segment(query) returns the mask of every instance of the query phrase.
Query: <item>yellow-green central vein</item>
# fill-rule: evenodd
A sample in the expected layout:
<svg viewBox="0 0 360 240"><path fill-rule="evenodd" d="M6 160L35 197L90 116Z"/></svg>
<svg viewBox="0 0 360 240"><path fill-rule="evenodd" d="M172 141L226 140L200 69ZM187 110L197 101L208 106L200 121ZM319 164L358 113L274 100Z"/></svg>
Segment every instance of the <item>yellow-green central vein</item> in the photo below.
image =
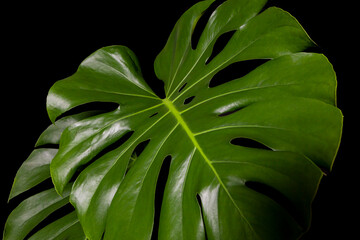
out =
<svg viewBox="0 0 360 240"><path fill-rule="evenodd" d="M194 134L190 129L187 124L182 117L180 113L175 107L171 101L167 99L163 99L164 104L167 106L171 113L172 113L183 128L194 145L201 155L202 155L204 159L208 164L214 172L216 176L219 180L221 184L223 184L216 170L212 165L211 162L205 154L201 147L197 141Z"/></svg>
<svg viewBox="0 0 360 240"><path fill-rule="evenodd" d="M253 228L252 227L245 217L242 213L242 212L237 205L231 195L227 188L221 179L219 175L209 159L204 152L195 137L195 134L191 131L189 127L182 117L180 113L169 99L165 98L164 100L163 98L163 103L167 106L169 110L174 116L185 131L190 139L205 161L209 166L218 180L220 184L229 197L232 202L242 217L247 223L251 228Z"/></svg>

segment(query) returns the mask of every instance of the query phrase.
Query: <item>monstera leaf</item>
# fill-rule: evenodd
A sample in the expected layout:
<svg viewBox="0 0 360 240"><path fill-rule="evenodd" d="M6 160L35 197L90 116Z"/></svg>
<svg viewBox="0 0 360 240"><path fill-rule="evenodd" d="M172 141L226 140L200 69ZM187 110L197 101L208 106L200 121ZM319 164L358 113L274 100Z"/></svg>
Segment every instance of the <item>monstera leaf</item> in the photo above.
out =
<svg viewBox="0 0 360 240"><path fill-rule="evenodd" d="M3 236L4 240L9 239L29 239L34 240L53 239L74 239L72 240L86 239L83 231L75 212L73 211L36 232L31 234L35 227L50 215L67 205L69 202L69 196L71 189L71 183L64 190L63 196L59 196L53 188L37 193L21 202L13 211L9 216L6 223ZM97 112L85 112L76 115L65 117L48 127L40 136L36 144L36 148L22 164L17 173L10 193L9 200L10 200L35 187L46 180L50 178L50 163L58 151L56 147L59 143L61 134L65 128L76 122L95 114Z"/></svg>
<svg viewBox="0 0 360 240"><path fill-rule="evenodd" d="M312 203L324 170L330 171L339 145L342 126L342 114L336 107L336 77L331 65L323 54L303 52L314 44L299 23L288 13L276 7L263 9L266 0L228 0L219 5L212 13L196 45L193 32L205 11L213 7L214 0L206 0L193 5L177 22L164 48L155 60L155 74L165 85L166 98L162 99L154 94L143 78L137 58L132 51L123 46L109 46L96 51L82 63L75 74L54 84L48 94L47 107L50 119L54 121L73 108L90 102L107 102L119 104L115 110L95 115L70 124L62 133L58 152L50 164L51 175L56 191L64 197L69 195L87 239L152 239L157 235L159 239L296 239L309 229ZM247 74L227 82L213 83L227 69L257 59L268 60ZM155 196L160 170L167 160L171 162L162 201L158 223L154 222L155 210ZM231 37L223 48L217 54L214 46L225 35L230 33ZM68 186L76 178L70 193Z"/></svg>

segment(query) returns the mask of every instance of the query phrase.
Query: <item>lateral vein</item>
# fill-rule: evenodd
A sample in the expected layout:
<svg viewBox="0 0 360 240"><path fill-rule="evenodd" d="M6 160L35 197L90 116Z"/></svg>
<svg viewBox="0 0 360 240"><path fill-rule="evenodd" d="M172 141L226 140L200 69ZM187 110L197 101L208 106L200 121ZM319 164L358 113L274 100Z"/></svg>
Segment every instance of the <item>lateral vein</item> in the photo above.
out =
<svg viewBox="0 0 360 240"><path fill-rule="evenodd" d="M167 106L170 112L172 113L179 123L183 128L194 145L205 161L209 166L218 180L220 184L237 210L241 216L253 231L255 232L251 225L241 211L232 197L226 186L223 182L216 170L207 156L196 139L194 134L192 132L187 124L182 117L180 113L169 99L165 98L164 100L163 98L163 103Z"/></svg>

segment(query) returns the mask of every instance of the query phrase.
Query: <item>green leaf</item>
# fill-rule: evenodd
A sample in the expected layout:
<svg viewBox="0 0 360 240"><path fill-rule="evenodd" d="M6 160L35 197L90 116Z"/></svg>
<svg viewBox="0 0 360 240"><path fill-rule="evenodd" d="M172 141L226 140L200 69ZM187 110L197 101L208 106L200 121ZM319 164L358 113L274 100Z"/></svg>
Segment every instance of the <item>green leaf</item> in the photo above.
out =
<svg viewBox="0 0 360 240"><path fill-rule="evenodd" d="M156 96L146 84L142 77L138 62L135 56L130 50L125 47L118 47L119 51L115 48L110 47L101 49L94 54L88 57L80 66L76 74L58 83L56 88L51 88L47 98L47 109L51 120L54 121L59 115L76 106L89 102L117 102L122 104L132 102L132 109L139 110L151 106L154 102L158 101ZM149 101L137 101L144 98ZM100 86L99 82L103 83Z"/></svg>
<svg viewBox="0 0 360 240"><path fill-rule="evenodd" d="M71 240L84 240L85 238L83 231L75 212L73 212L50 224L45 227L30 237L29 240L41 240L45 239L52 240L64 240L62 239Z"/></svg>
<svg viewBox="0 0 360 240"><path fill-rule="evenodd" d="M78 114L62 118L54 124L48 127L40 136L36 144L37 147L23 163L17 173L10 193L9 200L33 188L42 182L50 178L50 163L54 157L58 150L54 145L53 148L43 147L52 144L59 144L60 137L64 129L78 121L100 112L92 111ZM62 196L59 196L53 188L35 194L22 201L11 213L8 218L5 227L3 235L3 240L17 240L24 239L36 226L50 215L64 206L69 203L69 196L72 185L68 185ZM73 212L68 215L46 226L30 237L30 239L70 239L79 240L85 238L84 233L75 212Z"/></svg>
<svg viewBox="0 0 360 240"><path fill-rule="evenodd" d="M265 0L227 0L213 12L195 47L191 44L192 34L199 19L214 1L200 1L187 11L176 24L164 48L155 60L155 73L165 84L166 99L158 98L143 79L138 61L132 51L123 46L111 46L100 49L86 59L75 74L54 84L48 93L47 104L49 117L53 121L70 109L91 102L112 102L120 105L114 111L98 114L72 124L63 131L58 151L50 165L51 176L57 192L64 195L66 187L79 170L69 199L75 207L86 237L90 239L150 239L154 231L155 195L159 173L165 158L172 157L161 207L158 234L158 239L298 239L310 226L311 204L323 174L321 168L330 171L340 142L342 127L342 113L336 106L336 77L331 65L323 54L302 52L315 44L291 14L275 7L264 9ZM209 87L210 81L218 74L233 64L254 59L269 60L244 76L214 87ZM222 34L235 31L226 45L216 56L212 56L214 46ZM255 142L267 149L246 145L246 141Z"/></svg>
<svg viewBox="0 0 360 240"><path fill-rule="evenodd" d="M100 113L100 111L89 111L81 113L62 118L54 124L50 125L40 136L37 141L35 145L37 147L49 144L53 144L57 145L59 144L61 135L65 128L81 120L94 115Z"/></svg>
<svg viewBox="0 0 360 240"><path fill-rule="evenodd" d="M70 192L70 188L68 186L64 192L63 197L59 196L54 189L50 189L42 192L30 197L18 205L9 216L6 223L4 233L4 239L24 239L29 232L37 225L53 212L64 206L64 205L68 203L68 196Z"/></svg>
<svg viewBox="0 0 360 240"><path fill-rule="evenodd" d="M19 169L17 173L10 193L9 200L22 193L32 188L50 177L50 163L53 158L57 152L57 149L43 148L41 149L35 149L30 155L24 162Z"/></svg>

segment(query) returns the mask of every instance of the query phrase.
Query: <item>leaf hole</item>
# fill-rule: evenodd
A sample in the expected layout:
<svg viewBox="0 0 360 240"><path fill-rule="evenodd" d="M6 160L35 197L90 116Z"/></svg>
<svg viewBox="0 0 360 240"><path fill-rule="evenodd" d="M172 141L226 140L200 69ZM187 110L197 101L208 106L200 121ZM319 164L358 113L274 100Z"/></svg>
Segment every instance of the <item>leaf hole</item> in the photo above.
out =
<svg viewBox="0 0 360 240"><path fill-rule="evenodd" d="M45 189L49 189L54 187L53 183L50 177L50 166L49 169L49 174L48 178L42 181L36 185L29 189L25 191L11 199L11 202L15 202L16 203L15 205L21 204L20 203L21 201L28 198L45 190Z"/></svg>
<svg viewBox="0 0 360 240"><path fill-rule="evenodd" d="M222 117L230 115L239 111L243 109L244 108L246 107L244 106L237 106L239 107L229 109L225 111L218 115L220 117Z"/></svg>
<svg viewBox="0 0 360 240"><path fill-rule="evenodd" d="M47 143L49 144L38 145L40 146L35 146L34 149L46 149L44 148L49 149L59 149L59 144Z"/></svg>
<svg viewBox="0 0 360 240"><path fill-rule="evenodd" d="M81 113L88 111L99 111L99 113L108 112L112 111L118 108L119 106L119 104L118 103L108 102L93 102L89 103L86 103L75 107L57 117L57 120L64 117L73 115Z"/></svg>
<svg viewBox="0 0 360 240"><path fill-rule="evenodd" d="M268 150L271 150L272 152L272 149L261 143L255 140L248 138L241 137L239 138L235 138L230 141L231 144L244 147L253 148Z"/></svg>
<svg viewBox="0 0 360 240"><path fill-rule="evenodd" d="M172 157L169 155L164 159L158 176L155 193L155 209L154 224L153 231L151 239L153 240L157 240L158 238L159 222L160 218L161 208L165 188L169 173Z"/></svg>
<svg viewBox="0 0 360 240"><path fill-rule="evenodd" d="M43 220L30 231L24 239L28 239L29 238L37 232L53 222L57 220L74 211L74 207L70 204L66 204L66 205L58 209L46 216L44 220Z"/></svg>
<svg viewBox="0 0 360 240"><path fill-rule="evenodd" d="M159 113L157 112L153 114L148 117L151 118L157 115Z"/></svg>
<svg viewBox="0 0 360 240"><path fill-rule="evenodd" d="M199 194L196 194L196 199L200 209L201 216L204 229L205 239L206 240L208 239L207 234L205 220L204 215L202 202L201 198Z"/></svg>
<svg viewBox="0 0 360 240"><path fill-rule="evenodd" d="M216 73L212 78L209 83L209 88L215 87L220 85L242 77L246 75L261 65L270 60L268 59L256 59L254 60L250 60L237 62L233 63L225 68Z"/></svg>
<svg viewBox="0 0 360 240"><path fill-rule="evenodd" d="M245 184L247 187L272 199L273 200L285 209L293 218L298 224L304 228L305 228L306 223L302 219L300 214L297 210L295 206L291 201L290 199L289 199L279 191L276 189L266 184L260 182L252 181L246 181Z"/></svg>
<svg viewBox="0 0 360 240"><path fill-rule="evenodd" d="M129 131L126 133L117 140L112 143L100 151L98 154L85 164L81 166L78 167L75 173L72 177L70 181L75 181L78 176L83 170L94 162L96 161L106 154L116 149L122 145L131 137L134 132L135 131Z"/></svg>
<svg viewBox="0 0 360 240"><path fill-rule="evenodd" d="M178 91L179 93L184 89L187 84L188 83L186 83L182 85Z"/></svg>
<svg viewBox="0 0 360 240"><path fill-rule="evenodd" d="M216 9L218 7L224 2L227 0L216 0L203 12L200 18L196 24L192 34L191 41L191 45L192 49L196 49L202 33L212 14Z"/></svg>
<svg viewBox="0 0 360 240"><path fill-rule="evenodd" d="M309 47L304 50L304 52L318 53L322 53L325 51L319 46L316 45Z"/></svg>
<svg viewBox="0 0 360 240"><path fill-rule="evenodd" d="M129 161L128 164L126 172L126 174L129 170L134 164L137 159L145 149L148 144L149 144L150 140L151 139L148 139L138 144L135 148L132 153Z"/></svg>
<svg viewBox="0 0 360 240"><path fill-rule="evenodd" d="M139 157L141 154L145 149L148 144L149 144L150 140L149 138L148 140L146 140L138 144L135 148L133 152L135 154Z"/></svg>
<svg viewBox="0 0 360 240"><path fill-rule="evenodd" d="M107 153L112 151L124 144L129 138L133 135L134 131L129 131L126 133L117 140L106 147L96 155L96 156L93 160L99 159L101 157Z"/></svg>
<svg viewBox="0 0 360 240"><path fill-rule="evenodd" d="M229 41L236 31L237 30L233 30L222 34L216 41L213 48L212 52L209 58L206 60L206 64L208 64L223 50Z"/></svg>
<svg viewBox="0 0 360 240"><path fill-rule="evenodd" d="M195 97L196 96L192 96L187 98L184 100L184 105L189 104Z"/></svg>

